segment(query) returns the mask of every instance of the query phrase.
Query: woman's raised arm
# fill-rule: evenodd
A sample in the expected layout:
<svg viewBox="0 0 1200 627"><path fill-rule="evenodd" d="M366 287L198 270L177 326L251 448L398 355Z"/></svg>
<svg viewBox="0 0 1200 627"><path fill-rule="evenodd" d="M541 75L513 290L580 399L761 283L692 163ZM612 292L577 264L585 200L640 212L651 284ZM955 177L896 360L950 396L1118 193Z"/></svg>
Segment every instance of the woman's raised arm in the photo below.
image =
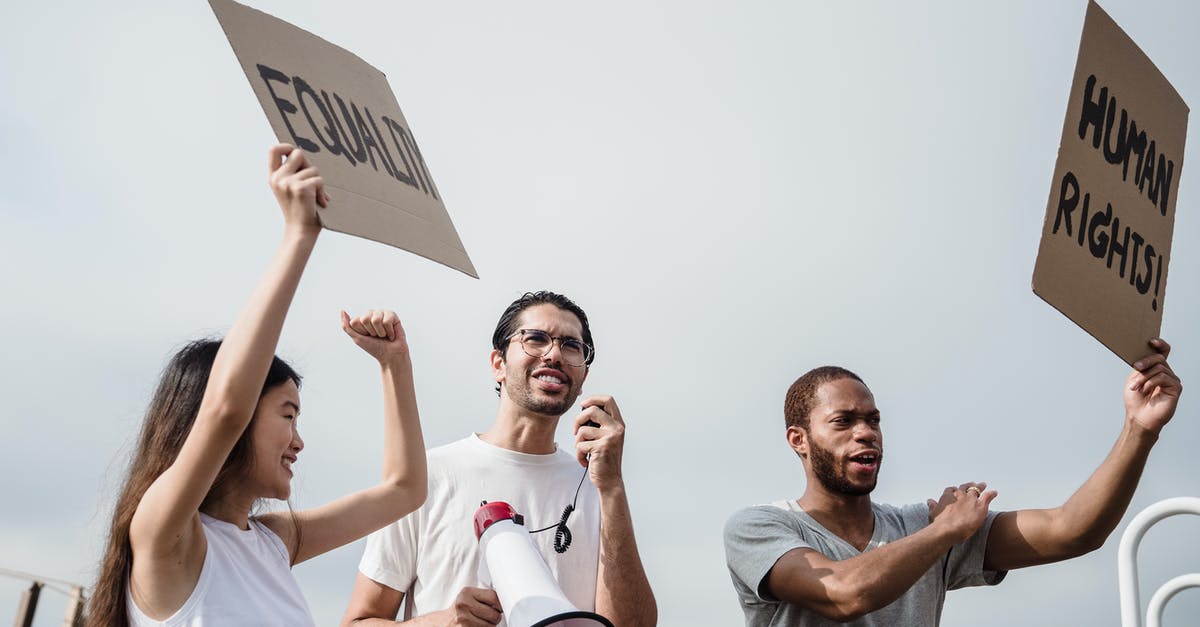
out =
<svg viewBox="0 0 1200 627"><path fill-rule="evenodd" d="M378 485L346 496L320 507L295 513L301 532L298 552L293 557L293 563L298 563L358 539L396 520L419 507L425 501L427 490L426 458L414 389L411 358L404 330L395 312L372 310L353 319L341 311L342 328L357 345L378 361L382 372L384 399L383 478ZM287 546L293 545L288 536L291 526L286 513L272 513L259 518L282 536Z"/></svg>
<svg viewBox="0 0 1200 627"><path fill-rule="evenodd" d="M174 463L147 488L131 521L130 540L135 556L134 580L159 576L157 565L184 560L198 571L197 550L204 547L199 538L199 509L230 451L251 420L266 378L286 315L301 276L320 231L315 206L325 206L328 200L320 174L308 161L303 152L283 143L269 150L270 185L282 209L285 225L283 238L258 286L217 351L195 422ZM211 253L220 255L218 246Z"/></svg>

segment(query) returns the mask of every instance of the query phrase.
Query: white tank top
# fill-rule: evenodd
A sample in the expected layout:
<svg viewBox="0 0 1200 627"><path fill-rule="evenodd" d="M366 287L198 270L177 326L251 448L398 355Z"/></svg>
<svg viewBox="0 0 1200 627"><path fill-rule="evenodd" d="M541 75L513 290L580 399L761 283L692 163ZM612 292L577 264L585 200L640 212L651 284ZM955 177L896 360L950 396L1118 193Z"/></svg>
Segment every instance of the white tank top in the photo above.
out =
<svg viewBox="0 0 1200 627"><path fill-rule="evenodd" d="M144 615L136 605L127 585L126 593L129 622L135 627L159 627L254 626L277 626L315 625L308 606L291 572L287 549L276 534L253 518L249 519L249 529L243 530L232 524L201 514L201 519L207 542L205 560L196 586L185 603L175 614L163 621L156 621Z"/></svg>

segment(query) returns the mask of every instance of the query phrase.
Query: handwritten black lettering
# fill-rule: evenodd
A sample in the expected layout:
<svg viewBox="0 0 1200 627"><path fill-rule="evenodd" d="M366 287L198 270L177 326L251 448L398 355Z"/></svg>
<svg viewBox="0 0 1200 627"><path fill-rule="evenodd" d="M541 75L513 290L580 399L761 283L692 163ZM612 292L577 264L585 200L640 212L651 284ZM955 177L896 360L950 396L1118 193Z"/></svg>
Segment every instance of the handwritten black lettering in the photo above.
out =
<svg viewBox="0 0 1200 627"><path fill-rule="evenodd" d="M323 146L333 155L343 155L349 160L351 165L355 164L353 157L347 153L342 143L331 114L316 92L303 78L296 76L292 81L295 89L297 100L310 126ZM305 102L306 95L317 108L325 122L324 135L317 124ZM327 134L330 139L325 139Z"/></svg>
<svg viewBox="0 0 1200 627"><path fill-rule="evenodd" d="M1175 166L1174 161L1163 154L1156 154L1157 142L1148 136L1145 129L1139 129L1136 122L1125 108L1119 108L1119 121L1116 95L1111 95L1107 86L1102 86L1096 94L1097 77L1093 74L1086 80L1082 97L1082 104L1078 127L1078 137L1087 143L1090 133L1090 145L1101 152L1106 162L1113 165L1120 165L1122 170L1122 180L1128 181L1129 167L1132 156L1137 155L1132 181L1165 218L1167 213Z"/></svg>
<svg viewBox="0 0 1200 627"><path fill-rule="evenodd" d="M346 153L353 156L353 160L364 163L367 159L366 149L351 118L344 101L337 93L333 94L341 113L341 118L335 115L334 119L340 133L346 140ZM333 111L328 92L322 91L323 98L328 108ZM346 126L341 125L344 119ZM353 145L349 142L353 139Z"/></svg>
<svg viewBox="0 0 1200 627"><path fill-rule="evenodd" d="M1145 271L1145 275L1136 277L1134 285L1140 294L1146 294L1149 290L1154 269L1156 265L1157 255L1154 246L1148 244L1143 249L1143 264Z"/></svg>
<svg viewBox="0 0 1200 627"><path fill-rule="evenodd" d="M378 146L381 152L382 157L386 158L387 168L388 173L396 178L396 170L395 163L391 155L383 136L379 131L378 127L369 109L364 106L363 110L369 123L374 133L374 137L378 137Z"/></svg>
<svg viewBox="0 0 1200 627"><path fill-rule="evenodd" d="M380 117L382 127L369 108L332 91L325 90L299 75L289 75L280 70L258 63L259 76L266 87L294 145L314 155L324 150L332 155L344 157L352 167L368 163L372 169L435 199L439 198L418 147L410 132L399 122L386 115ZM279 84L291 87L296 101L289 100L286 93L276 89Z"/></svg>
<svg viewBox="0 0 1200 627"><path fill-rule="evenodd" d="M1124 279L1130 236L1131 227L1125 226L1123 233L1121 229L1119 216L1113 216L1112 222L1106 265L1110 270L1113 266L1113 261L1115 254L1120 256L1119 276ZM1109 204L1107 212L1111 213L1111 204ZM1119 237L1117 234L1124 233Z"/></svg>
<svg viewBox="0 0 1200 627"><path fill-rule="evenodd" d="M272 81L280 82L286 85L290 83L290 79L286 75L279 71L262 64L256 64L261 76L275 104L278 108L284 124L293 140L293 144L306 151L314 153L319 151L319 147L311 140L297 134L287 115L297 113L297 108L293 103L278 96L271 85Z"/></svg>
<svg viewBox="0 0 1200 627"><path fill-rule="evenodd" d="M1060 197L1052 230L1052 234L1057 234L1061 226L1064 227L1068 236L1072 235L1072 213L1076 208L1079 202L1079 184L1074 174L1069 171L1064 174L1060 187ZM1083 221L1081 219L1081 233Z"/></svg>
<svg viewBox="0 0 1200 627"><path fill-rule="evenodd" d="M1104 213L1096 212L1093 216L1089 225L1088 234L1088 250L1096 259L1105 259L1109 245L1109 236L1105 228L1111 224L1112 220L1112 205L1108 204Z"/></svg>
<svg viewBox="0 0 1200 627"><path fill-rule="evenodd" d="M404 128L387 116L382 116L383 123L388 129L393 143L404 167L404 172L401 172L399 168L396 168L395 175L397 179L413 187L419 187L413 176L413 169L406 155L406 150L404 146L397 137L397 131L404 135L405 131Z"/></svg>
<svg viewBox="0 0 1200 627"><path fill-rule="evenodd" d="M1169 190L1174 171L1174 162L1166 159L1160 154L1155 162L1156 143L1151 139L1147 153L1144 168L1138 182L1139 191L1145 190L1147 181L1150 182L1148 196L1152 203L1157 203L1161 191L1162 202L1160 208L1162 216L1166 215Z"/></svg>
<svg viewBox="0 0 1200 627"><path fill-rule="evenodd" d="M380 152L379 159L382 163L385 170L389 176L394 176L387 161L384 158L379 148L378 141L372 136L371 132L355 103L351 102L351 110L354 116L353 125L358 128L358 132L366 149L369 160L373 168L379 171L376 162L375 153Z"/></svg>
<svg viewBox="0 0 1200 627"><path fill-rule="evenodd" d="M1083 190L1077 176L1069 170L1062 177L1057 211L1050 235L1062 235L1072 240L1091 256L1124 279L1128 276L1127 283L1143 295L1148 294L1153 282L1154 296L1151 301L1152 309L1157 310L1159 284L1163 265L1165 261L1143 234L1122 223L1120 217L1111 203L1104 203L1104 211L1098 209L1089 216L1090 193Z"/></svg>

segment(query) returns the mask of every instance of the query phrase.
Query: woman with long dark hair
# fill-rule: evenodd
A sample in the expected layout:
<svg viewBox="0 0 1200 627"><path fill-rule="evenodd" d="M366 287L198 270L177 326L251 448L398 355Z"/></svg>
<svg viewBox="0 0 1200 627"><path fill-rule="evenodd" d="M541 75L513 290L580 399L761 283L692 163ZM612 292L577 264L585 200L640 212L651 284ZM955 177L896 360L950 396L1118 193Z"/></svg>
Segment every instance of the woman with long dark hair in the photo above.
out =
<svg viewBox="0 0 1200 627"><path fill-rule="evenodd" d="M412 381L412 369L404 332L394 312L372 311L352 319L342 311L342 327L354 342L379 362L383 376L385 403L383 482L315 509L250 515L253 505L262 498L288 499L293 465L304 445L297 431L300 377L274 353L287 311L320 230L315 208L329 203L320 174L300 150L282 143L270 149L270 185L284 214L284 237L253 295L223 341L195 341L178 352L168 365L150 405L125 484L117 501L107 546L88 613L88 625L312 625L313 619L290 571L293 565L367 535L420 506L427 494L425 456Z"/></svg>

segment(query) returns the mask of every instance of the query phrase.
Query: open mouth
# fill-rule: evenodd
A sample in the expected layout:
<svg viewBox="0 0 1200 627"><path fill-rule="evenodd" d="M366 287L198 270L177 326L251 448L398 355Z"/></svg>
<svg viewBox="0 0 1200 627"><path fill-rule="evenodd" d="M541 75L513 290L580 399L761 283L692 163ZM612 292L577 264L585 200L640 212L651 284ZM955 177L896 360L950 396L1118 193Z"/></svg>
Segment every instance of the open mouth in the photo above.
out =
<svg viewBox="0 0 1200 627"><path fill-rule="evenodd" d="M881 457L881 453L872 451L860 453L849 458L850 462L856 466L864 470L873 470L878 467Z"/></svg>
<svg viewBox="0 0 1200 627"><path fill-rule="evenodd" d="M549 368L543 368L537 370L532 373L532 378L540 383L542 388L548 391L559 391L567 388L569 380L563 373Z"/></svg>

